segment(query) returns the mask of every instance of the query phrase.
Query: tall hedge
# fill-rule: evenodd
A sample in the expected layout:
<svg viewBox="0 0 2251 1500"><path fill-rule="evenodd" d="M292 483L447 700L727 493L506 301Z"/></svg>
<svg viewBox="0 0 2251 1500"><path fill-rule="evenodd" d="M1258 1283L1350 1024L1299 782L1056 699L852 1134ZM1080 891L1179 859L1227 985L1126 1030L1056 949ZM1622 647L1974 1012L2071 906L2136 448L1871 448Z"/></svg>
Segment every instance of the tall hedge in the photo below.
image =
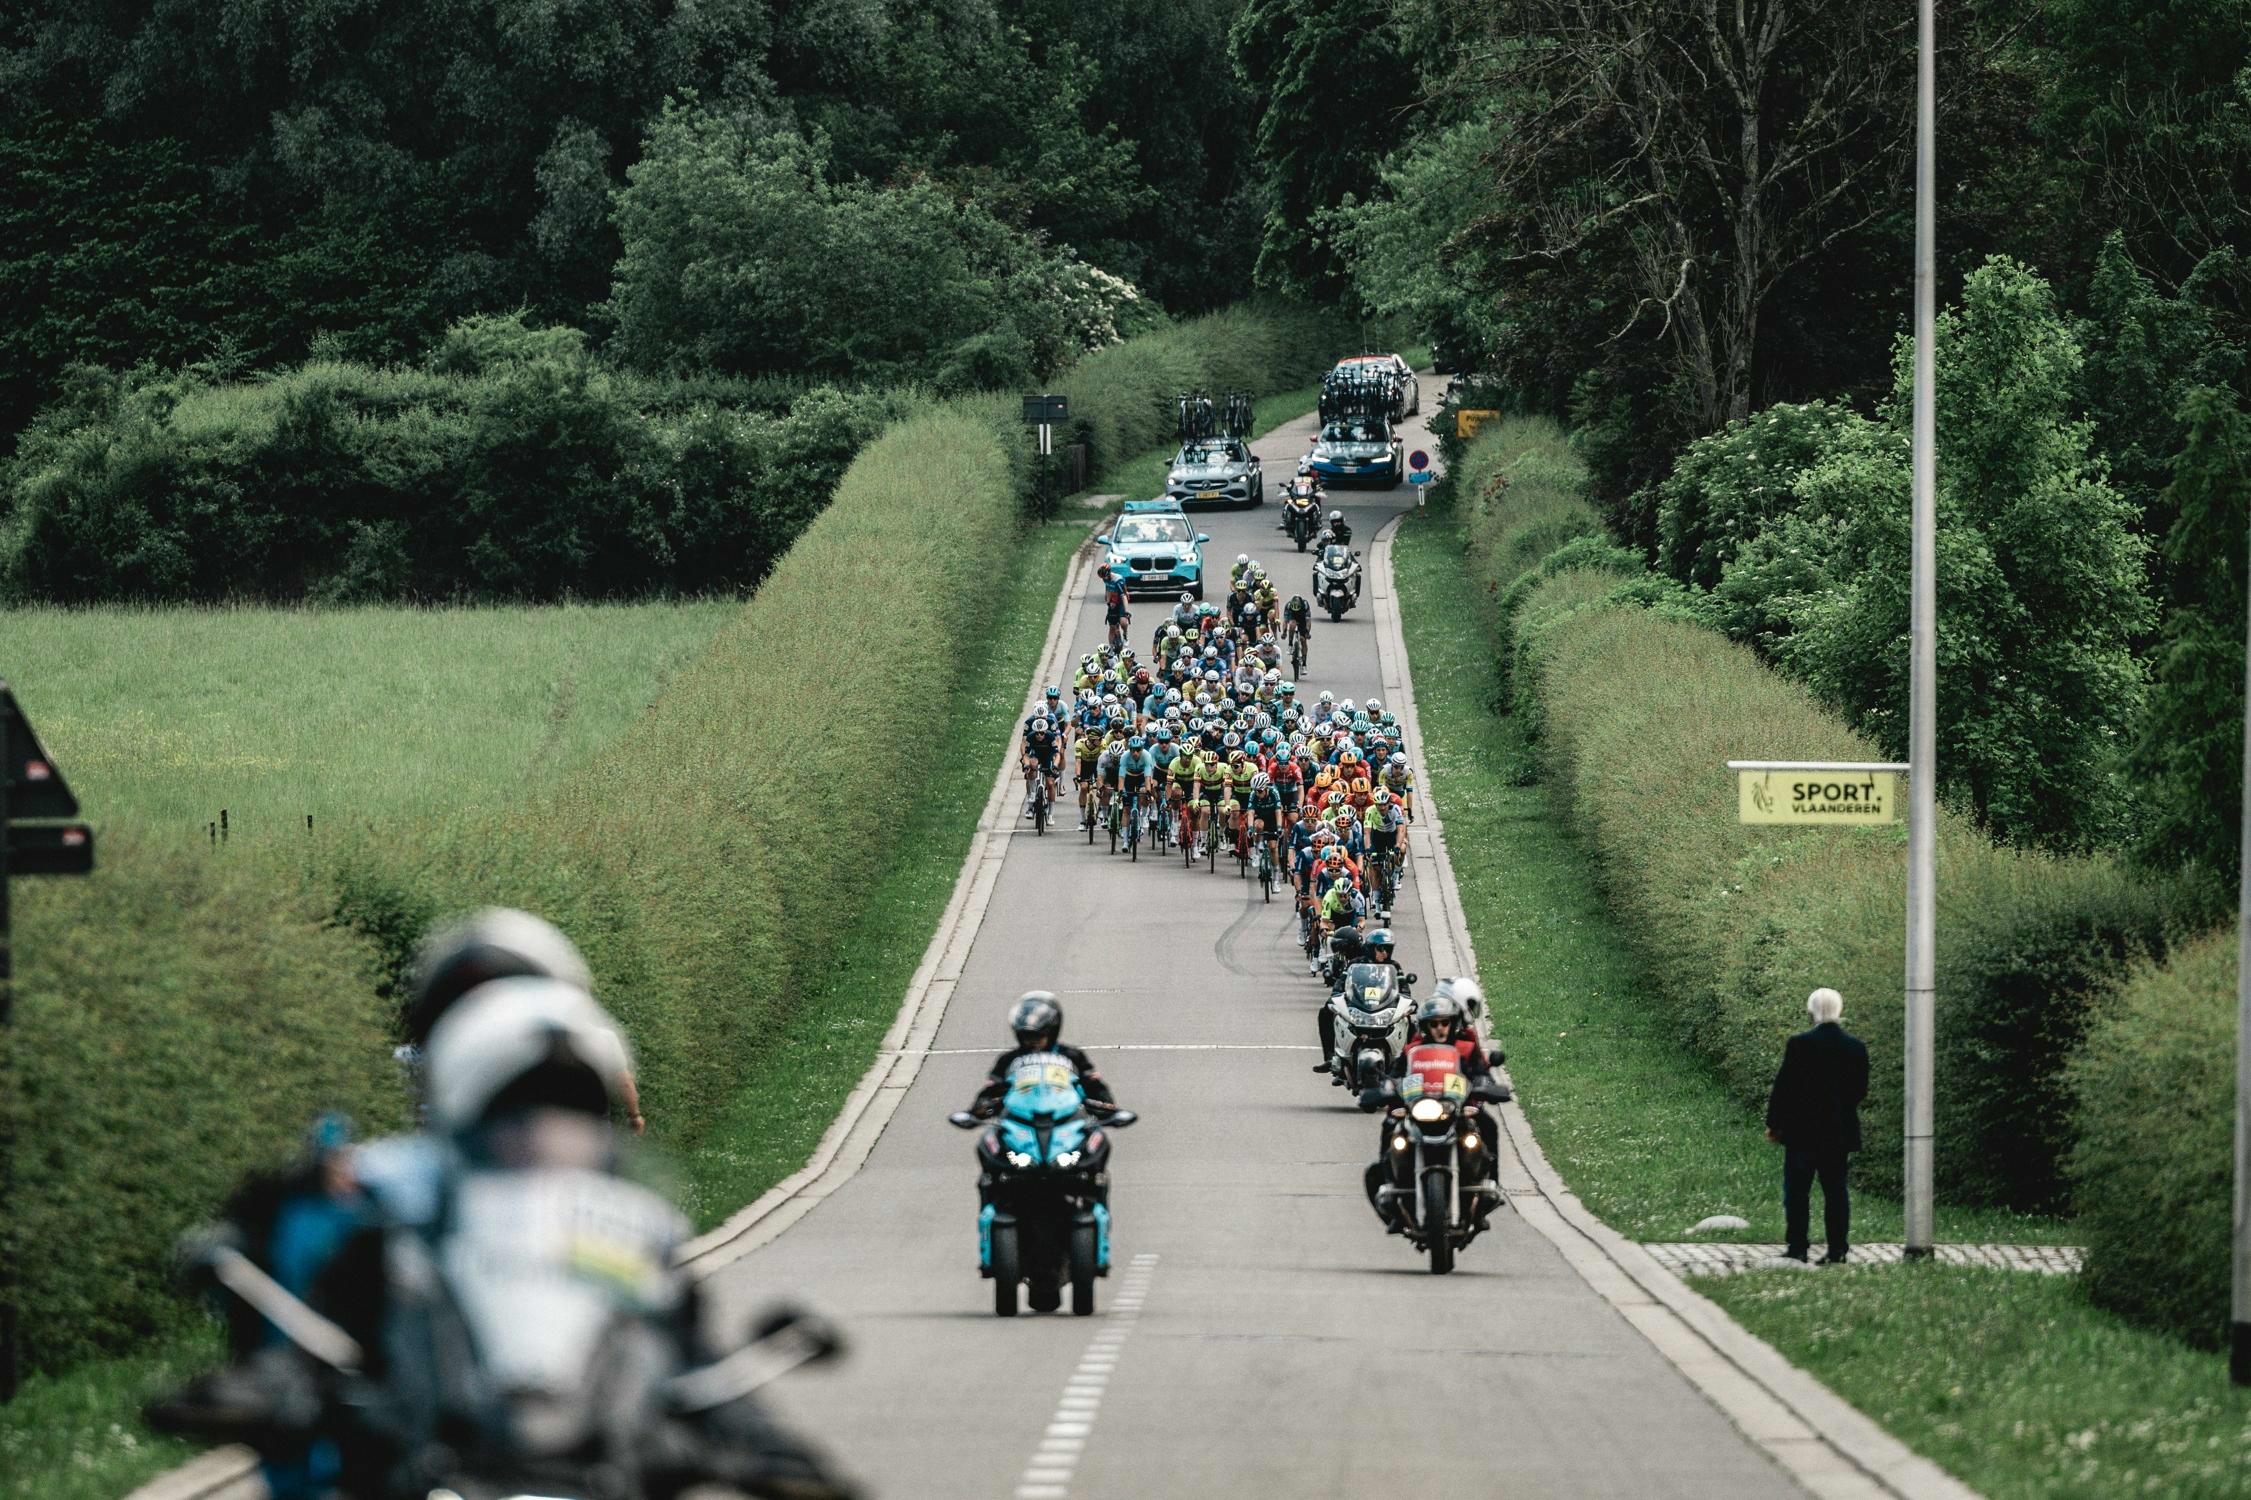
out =
<svg viewBox="0 0 2251 1500"><path fill-rule="evenodd" d="M2086 1250L2083 1283L2094 1300L2211 1348L2223 1344L2229 1317L2237 936L2231 928L2183 945L2168 965L2139 968L2093 1029L2069 1070L2080 1132L2069 1162Z"/></svg>
<svg viewBox="0 0 2251 1500"><path fill-rule="evenodd" d="M1495 485L1482 453L1514 451L1554 473L1560 434L1541 444L1518 427L1473 445L1464 479L1482 478L1492 498L1466 497L1469 551L1493 590L1517 593L1503 645L1517 663L1516 700L1534 710L1548 776L1586 844L1627 933L1673 1006L1684 1042L1708 1058L1749 1107L1763 1099L1785 1036L1804 1025L1803 997L1818 984L1837 986L1875 1061L1863 1180L1885 1188L1899 1181L1905 845L1904 829L1772 829L1741 826L1728 758L1882 760L1879 749L1739 644L1663 609L1672 585L1625 574L1598 538L1548 518L1578 513L1535 483L1522 514L1513 506L1517 485ZM2059 1163L2069 1129L2060 1069L2134 959L2166 949L2179 892L2100 858L2057 858L1997 849L1964 816L1941 810L1938 862L1938 1158L1942 1186L1955 1198L2051 1209L2064 1197ZM1549 559L1567 562L1574 547L1596 560L1542 575Z"/></svg>
<svg viewBox="0 0 2251 1500"><path fill-rule="evenodd" d="M17 886L18 996L0 1086L17 1144L14 1192L1 1230L13 1238L22 1273L22 1348L29 1367L54 1370L103 1352L116 1352L179 1322L184 1309L173 1292L172 1248L177 1235L209 1212L245 1169L286 1157L317 1110L344 1108L365 1132L399 1125L405 1113L368 943L326 921L323 897L293 872L244 853L193 848L110 829L95 874L78 881L24 881Z"/></svg>

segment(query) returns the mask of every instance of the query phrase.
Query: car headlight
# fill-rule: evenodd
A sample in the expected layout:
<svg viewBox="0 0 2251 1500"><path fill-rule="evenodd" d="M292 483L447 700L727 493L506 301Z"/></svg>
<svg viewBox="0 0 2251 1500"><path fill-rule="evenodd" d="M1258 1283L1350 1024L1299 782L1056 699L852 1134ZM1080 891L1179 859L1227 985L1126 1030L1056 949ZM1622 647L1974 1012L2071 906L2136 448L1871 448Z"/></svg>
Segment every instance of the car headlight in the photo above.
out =
<svg viewBox="0 0 2251 1500"><path fill-rule="evenodd" d="M1019 1168L1029 1168L1033 1163L1033 1157L1027 1153L1016 1151L1008 1151L1007 1160L1011 1166Z"/></svg>
<svg viewBox="0 0 2251 1500"><path fill-rule="evenodd" d="M1445 1115L1445 1106L1437 1099L1425 1098L1416 1101L1412 1106L1410 1112L1413 1119L1419 1123L1429 1124L1442 1120Z"/></svg>

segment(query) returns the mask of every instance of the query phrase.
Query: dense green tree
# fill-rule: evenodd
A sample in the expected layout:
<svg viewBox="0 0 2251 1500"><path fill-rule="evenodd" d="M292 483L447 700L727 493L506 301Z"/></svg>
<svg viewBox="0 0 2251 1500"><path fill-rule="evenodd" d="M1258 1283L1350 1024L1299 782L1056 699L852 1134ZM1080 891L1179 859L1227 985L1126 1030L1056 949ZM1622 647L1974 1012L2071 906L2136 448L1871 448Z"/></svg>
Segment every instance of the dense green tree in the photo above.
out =
<svg viewBox="0 0 2251 1500"><path fill-rule="evenodd" d="M2146 789L2138 852L2158 865L2193 864L2224 882L2234 874L2240 837L2245 669L2247 551L2251 551L2251 422L2231 391L2204 386L2187 394L2181 414L2188 438L2175 460L2167 501L2176 518L2164 547L2175 566L2163 637L2154 662L2155 683L2132 762Z"/></svg>
<svg viewBox="0 0 2251 1500"><path fill-rule="evenodd" d="M1318 227L1318 215L1375 186L1377 163L1402 134L1405 110L1413 102L1414 77L1400 47L1392 6L1381 0L1249 0L1231 29L1231 48L1240 75L1253 93L1256 145L1267 197L1256 274L1261 285L1284 292L1331 296L1344 288L1347 267Z"/></svg>

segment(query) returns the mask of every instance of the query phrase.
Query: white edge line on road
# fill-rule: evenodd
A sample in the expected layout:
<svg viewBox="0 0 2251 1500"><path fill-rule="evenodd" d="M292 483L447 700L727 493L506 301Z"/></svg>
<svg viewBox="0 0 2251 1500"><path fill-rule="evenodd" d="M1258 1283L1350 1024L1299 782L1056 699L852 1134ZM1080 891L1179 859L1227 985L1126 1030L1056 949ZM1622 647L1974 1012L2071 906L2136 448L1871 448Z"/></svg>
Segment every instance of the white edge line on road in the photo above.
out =
<svg viewBox="0 0 2251 1500"><path fill-rule="evenodd" d="M1534 1139L1520 1103L1495 1107L1517 1161L1502 1166L1511 1206L1562 1254L1567 1263L1734 1424L1815 1496L1865 1496L1871 1485L1904 1500L1976 1500L1976 1492L1912 1450L1738 1324L1643 1249L1598 1220L1563 1183ZM1370 548L1382 691L1406 727L1420 796L1411 855L1432 941L1433 973L1476 974L1476 958L1450 865L1425 756L1393 579L1391 543L1404 514L1382 527Z"/></svg>
<svg viewBox="0 0 2251 1500"><path fill-rule="evenodd" d="M805 1165L711 1231L683 1245L676 1260L697 1279L707 1278L776 1238L857 1172L892 1118L930 1048L992 894L1013 826L1004 809L1016 772L1013 725L996 778L948 904L875 1057ZM125 1500L246 1500L266 1494L251 1449L231 1445L212 1450L133 1489ZM1094 555L1084 544L1077 550L1055 604L1036 672L1023 699L1027 710L1045 682L1060 680L1072 622Z"/></svg>

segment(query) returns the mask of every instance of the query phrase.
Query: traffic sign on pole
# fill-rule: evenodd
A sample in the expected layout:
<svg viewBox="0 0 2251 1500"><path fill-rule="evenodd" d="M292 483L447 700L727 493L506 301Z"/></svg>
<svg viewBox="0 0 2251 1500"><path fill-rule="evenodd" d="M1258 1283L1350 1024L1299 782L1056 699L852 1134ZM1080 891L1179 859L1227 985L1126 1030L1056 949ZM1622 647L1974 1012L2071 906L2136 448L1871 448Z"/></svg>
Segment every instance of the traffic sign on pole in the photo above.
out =
<svg viewBox="0 0 2251 1500"><path fill-rule="evenodd" d="M1430 456L1426 450L1417 449L1410 454L1408 460L1410 468L1416 471L1423 471L1428 469L1430 464Z"/></svg>

